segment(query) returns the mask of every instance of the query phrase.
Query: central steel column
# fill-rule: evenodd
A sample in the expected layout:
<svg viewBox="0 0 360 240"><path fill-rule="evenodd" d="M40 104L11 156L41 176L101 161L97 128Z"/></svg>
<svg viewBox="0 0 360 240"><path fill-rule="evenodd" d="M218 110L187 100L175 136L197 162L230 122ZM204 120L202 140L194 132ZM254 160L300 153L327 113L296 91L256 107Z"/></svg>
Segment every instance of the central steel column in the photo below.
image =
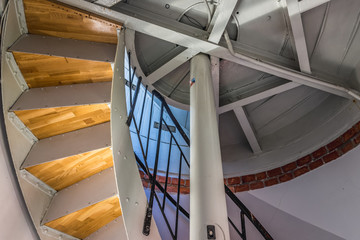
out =
<svg viewBox="0 0 360 240"><path fill-rule="evenodd" d="M190 180L191 184L190 191L190 240L202 240L211 239L224 240L222 239L230 240L226 204L221 156L219 136L214 94L211 75L211 65L208 55L200 54L192 58L191 62L190 79L190 138L191 142L190 149L190 158L191 162L190 173ZM215 227L215 233L211 228ZM211 238L211 234L216 235Z"/></svg>

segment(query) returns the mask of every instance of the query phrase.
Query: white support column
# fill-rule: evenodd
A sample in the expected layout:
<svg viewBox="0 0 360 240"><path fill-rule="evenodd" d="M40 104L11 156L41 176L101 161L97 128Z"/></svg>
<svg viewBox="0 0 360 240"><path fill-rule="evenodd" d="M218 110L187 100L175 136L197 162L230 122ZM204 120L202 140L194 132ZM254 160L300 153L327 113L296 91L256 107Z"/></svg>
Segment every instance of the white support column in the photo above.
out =
<svg viewBox="0 0 360 240"><path fill-rule="evenodd" d="M190 174L191 183L190 194L190 240L208 239L210 232L209 227L214 226L215 230L215 236L217 240L230 240L229 232L222 166L219 137L214 96L214 92L212 84L210 60L208 55L200 54L192 58L191 62L190 79L191 83L190 90L190 137L191 141L190 154L191 163Z"/></svg>
<svg viewBox="0 0 360 240"><path fill-rule="evenodd" d="M211 74L213 83L214 95L216 111L218 125L219 123L219 90L220 72L220 62L219 58L211 56L210 58L211 64Z"/></svg>

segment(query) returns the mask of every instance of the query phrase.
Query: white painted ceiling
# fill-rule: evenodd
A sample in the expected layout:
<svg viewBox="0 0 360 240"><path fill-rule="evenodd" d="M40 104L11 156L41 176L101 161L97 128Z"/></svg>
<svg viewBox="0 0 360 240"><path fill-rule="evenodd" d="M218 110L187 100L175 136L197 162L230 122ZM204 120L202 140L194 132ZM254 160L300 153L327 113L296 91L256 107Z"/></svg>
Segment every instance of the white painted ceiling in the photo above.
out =
<svg viewBox="0 0 360 240"><path fill-rule="evenodd" d="M226 27L233 45L235 52L273 65L280 69L284 68L299 72L305 69L298 64L304 63L303 56L308 56L311 72L310 76L325 82L355 90L360 90L360 35L359 31L360 17L360 0L330 0L294 2L305 8L308 3L316 2L320 5L308 10L301 10L301 25L294 25L289 16L288 5L293 0L239 0ZM360 119L358 102L321 90L307 86L300 86L284 92L243 106L262 151L255 154L250 146L242 127L233 110L220 114L220 135L225 174L230 175L242 174L264 170L282 165L315 150L330 141L349 128ZM156 22L156 15L163 26L171 29L173 20L191 26L196 37L196 29L206 30L208 23L208 9L204 1L180 0L175 1L161 0L127 0L116 4L111 9L137 17L137 11L142 19ZM228 60L220 59L219 101L220 107L229 104L290 82L289 80L250 68ZM161 40L154 34L145 34L147 26L135 26L135 35L132 52L133 62L144 76L149 76L161 68L169 61L185 51L189 45L174 38L172 42ZM189 60L151 84L145 77L144 81L170 99L172 104L183 107L189 104ZM210 0L208 4L212 15L220 4L220 0ZM295 45L301 41L301 36L294 34L300 29L305 39L306 49ZM226 40L222 36L219 45L227 48Z"/></svg>

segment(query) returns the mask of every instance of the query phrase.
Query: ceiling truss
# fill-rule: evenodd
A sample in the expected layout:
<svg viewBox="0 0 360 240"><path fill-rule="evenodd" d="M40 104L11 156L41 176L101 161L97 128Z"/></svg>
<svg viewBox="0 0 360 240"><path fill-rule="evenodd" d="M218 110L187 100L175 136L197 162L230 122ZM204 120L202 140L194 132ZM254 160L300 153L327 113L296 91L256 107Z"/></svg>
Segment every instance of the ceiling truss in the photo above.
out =
<svg viewBox="0 0 360 240"><path fill-rule="evenodd" d="M209 34L207 32L154 13L125 4L120 3L115 11L81 0L58 0L58 1L96 14L112 20L122 22L127 27L148 35L170 42L207 54L223 59L260 71L311 87L337 95L351 99L355 98L360 100L360 95L355 91L340 85L333 84L321 79L316 78L312 76L270 63L269 63L237 53L232 55L226 47L215 44L208 41Z"/></svg>
<svg viewBox="0 0 360 240"><path fill-rule="evenodd" d="M286 0L287 5L287 9L289 17L293 35L293 37L295 44L296 51L300 67L300 70L305 73L311 74L310 62L309 60L304 31L301 16L300 8L298 0Z"/></svg>
<svg viewBox="0 0 360 240"><path fill-rule="evenodd" d="M310 75L311 73L310 65L301 17L301 13L311 9L329 1L330 0L319 0L309 1L305 0L301 2L294 0L286 0L289 17L294 39L301 72L275 64L272 61L266 62L257 58L247 56L238 52L233 52L223 45L219 45L220 40L225 30L227 24L237 4L237 0L222 1L215 11L209 26L209 32L201 30L154 13L126 4L118 4L115 11L92 4L82 0L57 0L72 6L77 7L107 18L124 23L124 26L133 30L188 48L147 76L145 76L148 84L152 84L181 65L200 52L211 55L214 59L224 59L250 68L286 79L292 82L287 83L240 100L234 103L223 106L218 108L218 114L233 110L242 127L252 149L255 153L262 151L258 142L254 131L244 111L243 106L267 97L304 85L340 96L352 99L353 98L360 99L360 95L356 91L340 85L336 85L321 79L316 78ZM214 82L215 91L218 91L218 81ZM215 68L213 63L212 70L214 75L218 75ZM231 41L229 48L233 49L232 44L237 44Z"/></svg>

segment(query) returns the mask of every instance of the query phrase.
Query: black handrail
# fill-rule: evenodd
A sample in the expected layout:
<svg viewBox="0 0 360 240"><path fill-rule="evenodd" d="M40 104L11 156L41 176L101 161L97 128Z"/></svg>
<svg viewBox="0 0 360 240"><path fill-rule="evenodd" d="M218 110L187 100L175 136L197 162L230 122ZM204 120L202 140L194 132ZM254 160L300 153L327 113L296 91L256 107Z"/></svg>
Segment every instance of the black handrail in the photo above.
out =
<svg viewBox="0 0 360 240"><path fill-rule="evenodd" d="M164 112L166 112L174 124L176 129L180 134L188 147L190 147L190 140L176 119L166 101L158 91L154 90L152 92L151 105L147 135L146 140L146 149L145 151L140 136L140 127L138 129L134 115L137 99L141 84L141 79L138 80L133 99L132 96L132 85L133 79L131 79L130 86L130 110L127 122L129 127L133 121L142 152L144 163L135 155L139 168L147 174L149 178L151 191L144 221L143 232L144 235L149 235L153 208L154 199L158 204L162 215L173 239L177 239L178 229L178 224L179 210L185 217L189 218L189 214L180 204L180 186L182 163L183 159L186 163L188 167L190 167L189 163L178 142L174 135L171 131L163 116ZM271 236L257 219L226 185L224 185L226 194L235 204L240 210L241 232L235 225L232 220L228 217L230 225L231 225L242 239L246 240L246 232L244 215L251 222L264 238L266 240L274 240ZM154 96L160 101L160 109L159 126L156 149L155 164L152 173L151 172L148 165L148 154L151 124L153 116L153 112ZM165 183L164 187L156 180L159 158L161 135L163 124L170 134L170 141L166 174ZM177 197L176 201L167 191L171 151L173 141L180 152L179 170L178 174L177 193ZM172 229L164 211L166 198L176 207L175 230ZM145 101L146 96L144 96L142 103L140 121L139 126L142 124ZM157 195L155 189L155 185L163 195L162 205ZM145 94L147 94L147 85L145 89Z"/></svg>
<svg viewBox="0 0 360 240"><path fill-rule="evenodd" d="M264 238L266 240L274 240L271 236L257 219L250 211L230 189L224 184L226 194L237 206L241 211L242 214L244 214L261 234ZM190 146L190 141L188 137L185 133L180 125L172 113L164 98L155 90L153 90L154 95L160 100L162 104L165 108L166 109L169 116L182 136L186 143ZM245 226L243 223L245 224L245 221L242 221L242 227L243 231L241 235L240 235L244 240L246 239Z"/></svg>

